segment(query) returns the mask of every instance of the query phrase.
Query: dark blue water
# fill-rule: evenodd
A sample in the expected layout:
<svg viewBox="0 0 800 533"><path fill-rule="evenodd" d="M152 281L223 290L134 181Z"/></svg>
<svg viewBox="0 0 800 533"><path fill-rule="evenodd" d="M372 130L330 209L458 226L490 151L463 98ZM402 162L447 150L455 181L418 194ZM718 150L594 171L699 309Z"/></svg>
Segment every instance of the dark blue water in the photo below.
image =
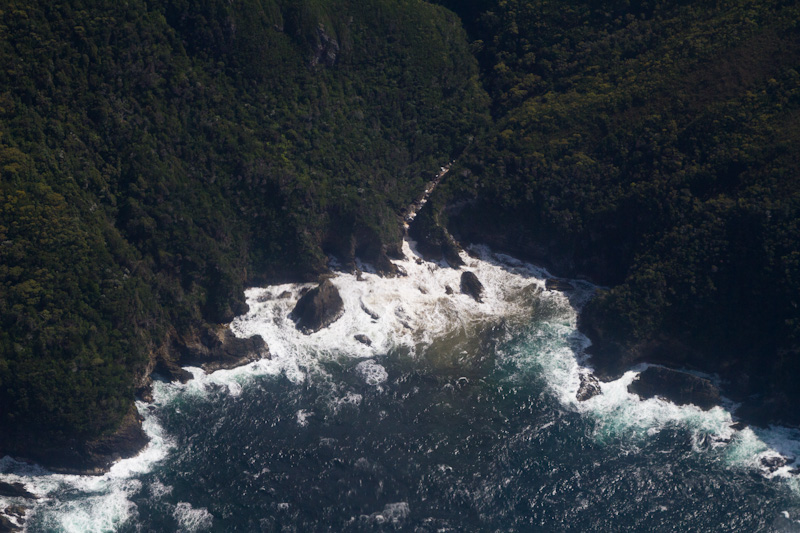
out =
<svg viewBox="0 0 800 533"><path fill-rule="evenodd" d="M49 482L51 500L39 504L28 520L29 531L569 531L800 531L800 498L796 481L770 478L739 456L756 451L743 432L728 442L703 437L714 433L702 429L721 416L693 411L676 417L673 407L627 399L619 404L611 389L589 409L564 401L564 383L555 383L558 375L568 375L568 360L554 356L565 349L578 350L579 340L553 308L522 322L478 329L468 343L444 343L423 356L398 349L373 359L385 369L385 381L369 382L352 357L322 357L316 367L299 365L305 376L300 381L287 372L253 373L233 386L226 380L184 388L159 383L156 403L147 413L170 443L163 458L135 472L95 481L62 476ZM462 360L460 366L442 365L442 360Z"/></svg>

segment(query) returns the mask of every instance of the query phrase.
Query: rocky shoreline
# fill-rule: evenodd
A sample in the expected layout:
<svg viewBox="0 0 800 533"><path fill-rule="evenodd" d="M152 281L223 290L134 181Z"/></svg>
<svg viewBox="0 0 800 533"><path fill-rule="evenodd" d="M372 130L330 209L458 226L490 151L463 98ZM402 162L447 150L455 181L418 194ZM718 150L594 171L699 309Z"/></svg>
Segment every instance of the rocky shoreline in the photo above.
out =
<svg viewBox="0 0 800 533"><path fill-rule="evenodd" d="M644 398L659 396L678 404L693 403L705 408L720 404L722 394L742 404L734 414L746 424L761 427L777 424L798 428L794 406L788 404L784 396L758 381L738 364L710 366L701 352L679 339L663 337L633 346L622 345L613 335L600 329L591 315L583 311L579 315L578 329L593 342L589 350L592 381L583 382L578 395L589 399L599 388L596 381L614 381L631 368L643 363L663 366L664 370L648 370L630 390ZM546 279L547 290L569 291L574 287L564 278L584 279L596 284L616 284L621 276L617 268L598 257L584 258L578 261L570 243L557 242L551 237L515 231L512 221L494 215L492 223L484 223L484 217L476 216L473 211L480 208L473 201L461 202L452 206L446 203L434 207L431 203L423 204L409 230L409 235L416 239L418 250L425 250L431 260L444 259L446 249L451 246L458 251L462 244L483 244L495 251L511 255L519 259L541 265L563 278ZM697 377L680 369L720 375L723 385L720 391L716 386L698 382ZM446 220L447 228L441 224L440 220Z"/></svg>
<svg viewBox="0 0 800 533"><path fill-rule="evenodd" d="M601 381L613 381L634 365L645 362L664 366L649 366L627 389L643 398L661 397L678 405L694 404L705 410L720 404L722 391L709 380L671 367L690 362L695 355L683 344L669 339L633 350L623 347L595 328L591 319L581 315L578 328L595 343L590 353L593 372L582 374L577 400L586 401L601 393ZM184 366L198 366L208 373L223 369L232 369L270 356L269 348L261 337L237 338L226 325L204 325L182 336L172 331L164 345L154 351L146 371L137 384L137 397L146 402L152 401L152 374L159 374L172 381L185 382L193 378ZM13 446L9 446L15 437L0 438L0 449L27 449L25 454L9 454L24 461L33 461L56 473L84 475L102 475L117 461L137 455L149 442L141 426L142 418L133 406L115 432L90 442L73 442L68 446L44 446L21 437ZM416 241L418 252L427 260L443 262L456 270L465 265L459 255L461 244L439 221L438 213L433 208L425 208L428 198L449 169L449 164L429 183L420 199L407 209L405 218L407 234ZM305 334L311 334L334 323L342 314L342 299L335 287L323 273L318 286L303 293L292 312L297 328ZM552 244L540 247L530 243L522 248L512 244L507 233L493 238L491 233L482 232L480 244L486 244L496 251L511 254L521 259L541 263L543 253L552 252ZM18 531L25 516L18 505L0 511L0 531ZM461 277L461 292L481 303L483 286L474 273L465 270ZM763 410L745 405L737 415L747 424L765 425L770 421L763 416ZM557 257L546 262L547 266L569 277L576 277L579 266ZM36 498L21 486L0 482L0 494L23 499ZM388 263L377 269L380 275L402 275L386 256L387 246L381 245L379 255ZM546 280L546 290L569 291L575 289L567 279L551 278ZM372 340L363 335L358 341L368 345ZM462 239L472 237L456 233ZM448 285L448 294L454 293Z"/></svg>

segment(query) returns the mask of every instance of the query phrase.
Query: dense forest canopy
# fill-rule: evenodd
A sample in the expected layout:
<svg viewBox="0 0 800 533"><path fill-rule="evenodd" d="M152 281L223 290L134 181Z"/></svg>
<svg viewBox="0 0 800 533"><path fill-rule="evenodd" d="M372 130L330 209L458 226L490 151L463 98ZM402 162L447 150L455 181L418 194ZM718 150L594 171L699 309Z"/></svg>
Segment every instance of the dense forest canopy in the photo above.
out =
<svg viewBox="0 0 800 533"><path fill-rule="evenodd" d="M356 1L225 1L27 2L0 2L0 198L0 433L3 447L14 448L14 435L44 434L54 442L76 436L83 438L112 430L132 403L134 386L150 368L151 355L170 338L206 322L224 323L243 310L244 284L281 279L308 279L326 268L326 253L335 252L350 261L356 252L378 261L401 236L396 214L417 195L428 174L462 151L485 121L487 101L459 19L445 9L416 0Z"/></svg>
<svg viewBox="0 0 800 533"><path fill-rule="evenodd" d="M293 0L69 2L1 0L0 10L0 450L16 452L36 438L53 446L111 432L130 409L134 393L169 344L208 324L225 323L244 310L243 289L247 284L314 277L325 270L329 253L349 267L357 256L388 272L402 236L398 217L442 163L457 162L418 219L429 228L444 224L463 242L480 241L549 265L560 275L584 275L607 286L583 314L600 373L612 374L641 359L720 372L742 398L760 393L756 407L783 421L800 422L792 411L800 393L790 380L800 372L800 177L800 5L783 0L738 0L733 2L445 0Z"/></svg>
<svg viewBox="0 0 800 533"><path fill-rule="evenodd" d="M800 390L790 382L800 369L800 114L800 6L795 2L776 1L696 2L477 1L444 3L464 16L492 103L495 127L462 161L468 176L452 186L476 201L476 208L450 218L453 231L471 239L492 241L509 227L517 227L517 240L497 243L551 264L563 274L584 275L609 286L587 308L583 322L595 343L595 363L608 374L618 373L639 358L722 373L740 394L767 393L762 414L800 423L795 408Z"/></svg>

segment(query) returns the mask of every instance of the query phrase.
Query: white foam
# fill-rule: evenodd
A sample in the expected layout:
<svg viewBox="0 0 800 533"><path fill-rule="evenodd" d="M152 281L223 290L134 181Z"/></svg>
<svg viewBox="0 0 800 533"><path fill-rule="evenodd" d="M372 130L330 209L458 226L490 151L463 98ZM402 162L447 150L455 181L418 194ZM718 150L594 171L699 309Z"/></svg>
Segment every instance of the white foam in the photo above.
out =
<svg viewBox="0 0 800 533"><path fill-rule="evenodd" d="M150 491L154 499L159 500L165 496L169 495L173 492L173 487L168 485L164 485L161 481L157 480L152 482L150 486Z"/></svg>
<svg viewBox="0 0 800 533"><path fill-rule="evenodd" d="M151 441L137 456L116 462L107 473L101 476L87 476L55 474L39 466L16 461L7 456L0 461L0 479L7 482L22 482L27 490L40 497L35 503L29 514L28 520L32 521L45 530L55 530L67 532L98 532L115 530L136 516L136 505L129 499L142 489L142 484L134 476L150 471L154 465L165 458L174 444L144 403L137 402L137 407L144 418L143 428ZM68 501L57 500L57 493L81 494L80 498L70 497Z"/></svg>
<svg viewBox="0 0 800 533"><path fill-rule="evenodd" d="M369 359L358 363L355 368L367 384L377 386L384 382L388 379L388 374L384 367L373 360Z"/></svg>
<svg viewBox="0 0 800 533"><path fill-rule="evenodd" d="M296 414L298 427L304 427L308 425L308 419L315 414L314 413L303 409L299 409Z"/></svg>
<svg viewBox="0 0 800 533"><path fill-rule="evenodd" d="M271 365L299 380L311 369L319 370L318 361L341 358L372 359L400 348L404 349L412 356L419 356L437 339L459 332L466 334L475 330L488 320L519 314L529 308L529 298L521 298L523 291L531 285L543 287L542 270L529 266L506 267L483 260L472 259L464 253L463 257L485 287L484 302L479 304L459 291L461 271L443 267L429 262L418 263L410 259L396 262L409 274L405 277L385 278L368 273L369 268L363 264L363 282L353 274L339 272L331 281L339 291L344 303L344 315L327 328L307 336L299 332L289 316L303 289L312 285L288 284L247 290L246 295L250 311L232 322L231 328L237 336L246 337L259 334L266 340L272 355ZM355 339L360 334L368 336L373 342L368 346ZM407 257L416 257L408 241L403 249ZM456 292L452 295L446 295L446 285ZM490 257L488 250L478 248L478 252ZM287 298L278 298L287 291L291 296ZM520 271L515 274L509 273L508 268Z"/></svg>
<svg viewBox="0 0 800 533"><path fill-rule="evenodd" d="M378 525L385 524L390 524L394 526L401 526L410 514L410 508L407 502L398 502L385 505L383 511L373 513L370 515L361 515L360 520L365 523L370 523Z"/></svg>
<svg viewBox="0 0 800 533"><path fill-rule="evenodd" d="M389 374L377 360L394 351L414 360L428 355L427 363L458 372L475 351L474 340L483 329L505 322L524 332L526 342L496 354L499 361L513 361L523 372L534 367L563 405L596 419L595 436L600 441L624 439L634 444L674 424L690 429L696 453L722 448L724 460L733 467L762 468L761 458L777 453L800 457L800 433L783 428L732 430L730 412L718 407L705 412L693 406L680 407L658 399L643 400L626 390L640 368L629 372L614 382L599 384L602 393L583 403L576 400L581 374L589 372L582 364L589 341L576 331L577 309L592 296L593 286L583 282L573 282L577 289L568 296L557 291L543 291L548 272L506 256L494 255L485 247L472 247L473 256L461 255L467 266L459 271L426 261L416 262L413 242L405 242L403 250L408 259L397 262L409 275L386 279L370 273L369 265L362 265L364 282L353 274L340 272L332 279L344 302L344 315L327 328L307 336L298 331L289 316L303 289L312 285L288 284L246 290L249 313L236 318L230 327L238 337L263 336L273 357L241 367L207 374L198 368L188 368L195 378L186 384L155 382L154 403L156 410L191 397L205 397L212 391L225 391L235 398L258 376L284 376L294 383L302 383L311 374L328 389L326 408L334 415L344 409L358 408L364 400L361 394L334 380L325 370L327 362L343 361L379 393ZM136 404L145 418L144 427L152 442L135 458L118 462L104 477L55 475L35 466L0 458L0 480L24 483L28 490L45 498L34 505L32 521L65 531L104 531L118 527L137 515L131 496L143 489L135 476L151 470L174 446L146 405ZM186 531L210 527L214 518L207 510L182 502L175 509L175 517ZM461 274L465 269L474 272L485 287L482 304L459 292ZM401 501L366 518L393 522L408 515L408 505ZM797 476L791 477L788 465L768 474L772 477L786 477L800 495ZM155 482L148 487L152 497L158 499L170 494L171 488ZM51 497L61 491L82 494L63 503ZM301 410L296 414L298 426L305 426L313 413ZM354 338L361 333L372 341L369 346ZM429 350L436 342L448 349ZM526 378L521 373L510 380ZM446 294L448 285L455 294Z"/></svg>
<svg viewBox="0 0 800 533"><path fill-rule="evenodd" d="M193 508L191 504L186 502L180 502L174 507L173 516L177 521L179 525L179 531L189 533L212 528L213 522L213 515L205 508Z"/></svg>

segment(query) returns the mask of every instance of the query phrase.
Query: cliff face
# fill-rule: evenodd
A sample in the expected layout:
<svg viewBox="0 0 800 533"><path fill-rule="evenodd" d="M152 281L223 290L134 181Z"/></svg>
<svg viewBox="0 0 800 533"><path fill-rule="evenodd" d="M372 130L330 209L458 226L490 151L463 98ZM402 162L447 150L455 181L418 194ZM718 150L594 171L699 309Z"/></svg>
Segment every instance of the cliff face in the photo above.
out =
<svg viewBox="0 0 800 533"><path fill-rule="evenodd" d="M0 346L0 452L47 459L48 465L96 468L110 435L137 444L127 420L136 390L146 397L149 374L155 370L186 380L180 364L234 365L268 348L218 335L220 326L246 310L242 294L245 285L283 280L310 280L326 269L327 253L338 254L346 265L359 256L381 265L400 249L399 213L420 191L428 173L460 152L481 122L487 100L477 81L477 67L457 18L442 8L410 0L189 2L173 0L159 4L137 0L106 3L85 11L63 2L6 2L0 20ZM77 450L73 455L50 453L58 449Z"/></svg>

